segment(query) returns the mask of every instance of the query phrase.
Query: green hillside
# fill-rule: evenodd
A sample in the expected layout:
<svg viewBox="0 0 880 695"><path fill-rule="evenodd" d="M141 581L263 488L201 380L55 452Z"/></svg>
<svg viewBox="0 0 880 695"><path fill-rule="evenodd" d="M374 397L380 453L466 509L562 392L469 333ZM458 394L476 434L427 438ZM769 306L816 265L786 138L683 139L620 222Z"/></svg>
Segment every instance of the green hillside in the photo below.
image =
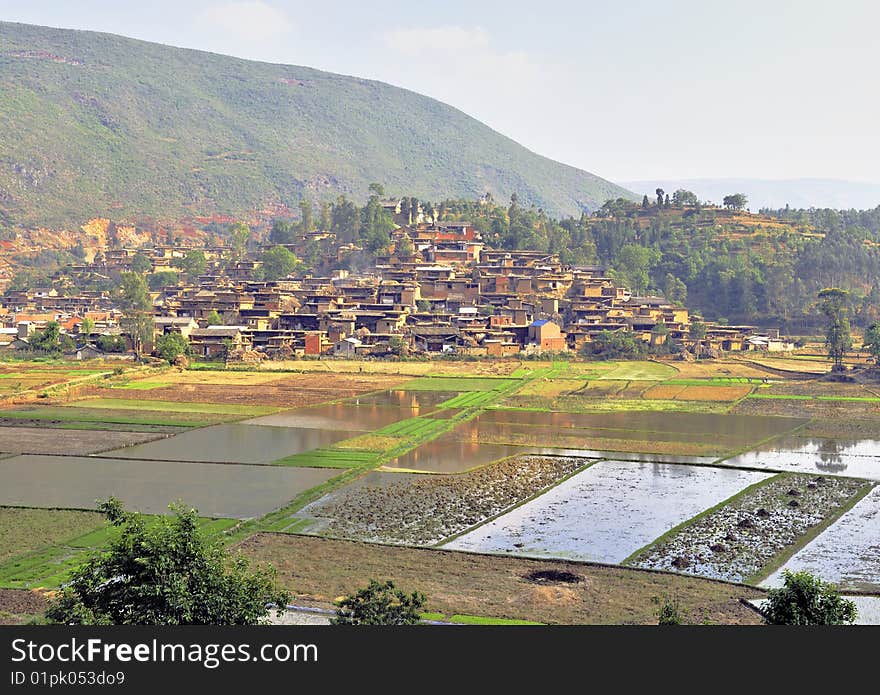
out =
<svg viewBox="0 0 880 695"><path fill-rule="evenodd" d="M574 214L596 208L609 198L631 194L606 180L535 154L454 108L404 89L302 67L267 64L96 33L0 22L0 212L18 224L66 225L100 214L118 219L147 215L167 218L190 214L242 213L280 203L292 207L303 197L324 201L343 193L355 199L365 198L370 181L382 182L389 193L405 193L429 200L491 193L499 201L516 191L522 203L532 203L554 214Z"/></svg>

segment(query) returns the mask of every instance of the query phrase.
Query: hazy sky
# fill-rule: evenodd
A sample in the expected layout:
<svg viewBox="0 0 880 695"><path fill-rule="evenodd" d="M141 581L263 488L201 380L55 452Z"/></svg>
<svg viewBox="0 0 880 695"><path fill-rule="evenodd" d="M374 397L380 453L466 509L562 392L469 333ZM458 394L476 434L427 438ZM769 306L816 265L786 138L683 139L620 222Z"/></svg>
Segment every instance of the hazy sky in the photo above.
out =
<svg viewBox="0 0 880 695"><path fill-rule="evenodd" d="M353 2L302 0L154 0L136 5L116 0L0 0L0 20L95 30L259 60L302 65L384 81L429 95L459 108L537 152L613 180L715 177L789 178L820 177L880 182L880 95L876 38L880 6L875 0L677 0L657 1L459 0L379 0Z"/></svg>

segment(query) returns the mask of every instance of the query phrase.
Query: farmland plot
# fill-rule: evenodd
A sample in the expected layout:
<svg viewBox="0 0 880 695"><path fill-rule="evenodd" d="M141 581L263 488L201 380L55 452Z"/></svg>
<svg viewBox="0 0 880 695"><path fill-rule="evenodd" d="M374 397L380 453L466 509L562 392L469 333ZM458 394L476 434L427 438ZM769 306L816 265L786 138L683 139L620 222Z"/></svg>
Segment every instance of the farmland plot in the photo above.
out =
<svg viewBox="0 0 880 695"><path fill-rule="evenodd" d="M815 438L785 437L724 461L724 465L825 475L842 475L880 481L880 441L868 439L864 440L846 440Z"/></svg>
<svg viewBox="0 0 880 695"><path fill-rule="evenodd" d="M807 570L824 580L836 584L845 591L880 592L880 487L875 487L871 492L810 543L797 553L778 571L769 576L760 586L777 587L783 584L782 570L787 569L794 571Z"/></svg>
<svg viewBox="0 0 880 695"><path fill-rule="evenodd" d="M319 485L338 474L336 470L286 467L156 461L145 463L121 459L104 459L86 457L24 455L4 460L0 466L0 505L53 508L96 509L96 501L114 496L136 511L159 514L166 513L168 504L179 500L198 509L203 516L230 518L248 518L262 515L284 504L309 488Z"/></svg>
<svg viewBox="0 0 880 695"><path fill-rule="evenodd" d="M240 424L225 424L202 429L192 430L174 437L113 451L105 455L118 458L167 461L188 461L216 463L270 464L276 460L322 447L356 436L356 432L339 429L316 429L289 427L274 427Z"/></svg>
<svg viewBox="0 0 880 695"><path fill-rule="evenodd" d="M39 454L85 455L146 442L159 438L164 435L158 434L119 431L109 432L98 432L94 431L28 427L0 427L0 451Z"/></svg>
<svg viewBox="0 0 880 695"><path fill-rule="evenodd" d="M767 474L694 466L614 461L601 461L526 504L446 544L445 548L481 552L501 552L534 557L547 557L617 563L670 529L754 483L767 478Z"/></svg>

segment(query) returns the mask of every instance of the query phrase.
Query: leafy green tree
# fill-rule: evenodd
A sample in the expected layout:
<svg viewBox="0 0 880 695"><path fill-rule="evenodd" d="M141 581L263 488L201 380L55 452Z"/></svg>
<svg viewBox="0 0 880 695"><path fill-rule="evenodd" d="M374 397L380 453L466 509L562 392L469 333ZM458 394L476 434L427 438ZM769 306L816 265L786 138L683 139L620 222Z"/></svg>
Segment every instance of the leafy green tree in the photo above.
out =
<svg viewBox="0 0 880 695"><path fill-rule="evenodd" d="M740 193L736 193L723 197L723 207L736 211L741 211L746 207L748 200L744 194Z"/></svg>
<svg viewBox="0 0 880 695"><path fill-rule="evenodd" d="M863 343L864 348L867 349L874 359L875 364L880 364L880 323L874 323L864 332Z"/></svg>
<svg viewBox="0 0 880 695"><path fill-rule="evenodd" d="M314 224L312 206L310 201L306 200L299 201L299 207L301 214L301 219L299 225L299 230L301 234L306 234L314 229Z"/></svg>
<svg viewBox="0 0 880 695"><path fill-rule="evenodd" d="M260 568L252 572L244 557L229 558L221 543L209 541L200 529L197 511L178 504L170 507L172 514L153 519L124 510L120 502L111 498L99 506L115 531L106 550L95 554L73 573L73 577L47 611L47 617L52 623L94 625L123 624L148 625L250 625L265 622L270 612L267 604L276 604L279 615L289 600L289 594L275 587L273 570Z"/></svg>
<svg viewBox="0 0 880 695"><path fill-rule="evenodd" d="M834 586L825 582L806 571L792 572L786 569L783 574L785 586L769 590L763 611L766 623L780 625L838 625L854 623L857 616L856 603L842 597Z"/></svg>
<svg viewBox="0 0 880 695"><path fill-rule="evenodd" d="M155 351L158 356L172 364L179 355L191 355L191 350L189 340L180 333L175 331L162 335L156 342Z"/></svg>
<svg viewBox="0 0 880 695"><path fill-rule="evenodd" d="M665 191L661 188L658 187L655 192L657 199L657 206L662 207L664 200Z"/></svg>
<svg viewBox="0 0 880 695"><path fill-rule="evenodd" d="M692 321L689 330L689 336L691 340L695 345L698 344L705 339L707 331L706 325L700 321Z"/></svg>
<svg viewBox="0 0 880 695"><path fill-rule="evenodd" d="M192 278L205 273L207 266L207 260L203 250L198 249L194 249L187 252L184 258L173 258L172 265L178 268L187 275L187 277Z"/></svg>
<svg viewBox="0 0 880 695"><path fill-rule="evenodd" d="M85 317L80 325L79 331L85 340L87 340L94 330L95 326L94 321L87 317Z"/></svg>
<svg viewBox="0 0 880 695"><path fill-rule="evenodd" d="M214 309L207 315L206 320L208 326L223 325L223 320L219 313Z"/></svg>
<svg viewBox="0 0 880 695"><path fill-rule="evenodd" d="M295 231L293 226L290 221L281 219L275 219L272 224L268 239L271 244L292 244L295 240Z"/></svg>
<svg viewBox="0 0 880 695"><path fill-rule="evenodd" d="M682 625L687 617L687 611L682 608L678 599L665 596L661 597L655 596L651 599L654 604L658 606L657 614L658 618L658 625Z"/></svg>
<svg viewBox="0 0 880 695"><path fill-rule="evenodd" d="M263 253L262 257L263 267L262 265L264 279L268 281L274 281L286 277L301 267L301 263L295 255L283 246L276 246Z"/></svg>
<svg viewBox="0 0 880 695"><path fill-rule="evenodd" d="M240 222L236 222L230 229L230 240L232 252L232 260L239 261L243 259L247 251L247 245L251 237L251 232L250 228L247 224Z"/></svg>
<svg viewBox="0 0 880 695"><path fill-rule="evenodd" d="M833 370L838 371L843 369L843 359L852 346L852 341L848 313L849 291L838 288L825 288L818 293L820 311L826 318L825 344L830 358L834 361Z"/></svg>
<svg viewBox="0 0 880 695"><path fill-rule="evenodd" d="M146 273L152 269L152 262L146 254L142 252L138 252L132 259L131 266L132 271L142 275Z"/></svg>
<svg viewBox="0 0 880 695"><path fill-rule="evenodd" d="M61 325L56 321L49 321L44 329L35 333L30 340L30 345L32 349L52 354L59 354L66 350L72 350L75 346L72 339L68 336L61 333Z"/></svg>
<svg viewBox="0 0 880 695"><path fill-rule="evenodd" d="M650 203L649 199L647 195L644 195L643 198L642 203L642 207L643 209L647 209L650 207Z"/></svg>
<svg viewBox="0 0 880 695"><path fill-rule="evenodd" d="M158 291L166 287L171 287L177 285L179 280L179 276L176 272L168 270L163 270L151 274L147 276L147 280L148 286L151 291Z"/></svg>
<svg viewBox="0 0 880 695"><path fill-rule="evenodd" d="M615 278L630 289L634 295L641 295L647 290L650 282L650 272L659 260L659 254L656 250L635 244L626 244L619 249L615 263Z"/></svg>
<svg viewBox="0 0 880 695"><path fill-rule="evenodd" d="M124 337L120 335L100 335L96 340L96 345L101 351L109 353L120 353L125 352L127 345Z"/></svg>
<svg viewBox="0 0 880 695"><path fill-rule="evenodd" d="M663 294L666 299L673 304L680 306L685 305L687 298L687 285L681 280L670 273L666 273L663 283Z"/></svg>
<svg viewBox="0 0 880 695"><path fill-rule="evenodd" d="M332 210L329 202L324 202L321 207L321 211L320 215L319 224L321 231L330 231L332 224Z"/></svg>
<svg viewBox="0 0 880 695"><path fill-rule="evenodd" d="M141 356L144 346L152 342L154 326L152 315L152 305L147 286L143 276L133 272L124 272L121 276L121 281L116 290L116 297L117 305L123 313L122 327L130 337L136 354Z"/></svg>
<svg viewBox="0 0 880 695"><path fill-rule="evenodd" d="M343 196L339 196L331 208L331 231L336 235L337 239L340 243L351 243L356 239L360 223L360 214L357 206Z"/></svg>
<svg viewBox="0 0 880 695"><path fill-rule="evenodd" d="M673 205L679 207L694 206L698 205L699 201L698 197L692 192L685 189L678 189L673 193L672 200Z"/></svg>
<svg viewBox="0 0 880 695"><path fill-rule="evenodd" d="M613 331L603 330L596 335L591 342L585 343L582 351L584 356L600 359L637 358L645 353L646 348L643 342L635 337L630 331Z"/></svg>
<svg viewBox="0 0 880 695"><path fill-rule="evenodd" d="M333 625L410 625L419 623L420 613L426 602L426 596L418 591L408 595L394 585L392 581L381 583L372 578L368 586L345 598L337 603L336 617L330 620Z"/></svg>

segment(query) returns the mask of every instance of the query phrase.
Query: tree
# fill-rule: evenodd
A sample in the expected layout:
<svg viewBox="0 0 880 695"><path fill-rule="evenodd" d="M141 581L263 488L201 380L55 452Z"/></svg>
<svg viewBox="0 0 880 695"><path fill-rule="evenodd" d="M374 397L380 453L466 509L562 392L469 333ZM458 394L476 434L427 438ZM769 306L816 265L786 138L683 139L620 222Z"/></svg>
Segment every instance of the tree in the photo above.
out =
<svg viewBox="0 0 880 695"><path fill-rule="evenodd" d="M212 309L206 318L207 325L210 326L219 325L223 325L223 319L219 314L216 309Z"/></svg>
<svg viewBox="0 0 880 695"><path fill-rule="evenodd" d="M687 616L687 611L681 607L678 598L671 598L664 596L655 596L650 600L659 607L657 608L658 625L680 625L684 623Z"/></svg>
<svg viewBox="0 0 880 695"><path fill-rule="evenodd" d="M314 226L312 207L311 203L307 200L301 200L299 206L301 213L301 220L299 226L300 233L305 234L313 230Z"/></svg>
<svg viewBox="0 0 880 695"><path fill-rule="evenodd" d="M276 246L263 253L262 257L263 267L262 265L264 279L268 281L274 281L286 277L295 271L301 266L301 263L295 255L283 246Z"/></svg>
<svg viewBox="0 0 880 695"><path fill-rule="evenodd" d="M655 191L657 198L657 206L662 207L664 200L665 191L663 189L658 187Z"/></svg>
<svg viewBox="0 0 880 695"><path fill-rule="evenodd" d="M642 204L642 208L647 210L650 206L650 202L647 195L643 196Z"/></svg>
<svg viewBox="0 0 880 695"><path fill-rule="evenodd" d="M591 342L585 343L582 350L584 356L601 359L636 358L644 354L645 346L643 342L635 337L631 332L622 330L613 332L604 329L596 335Z"/></svg>
<svg viewBox="0 0 880 695"><path fill-rule="evenodd" d="M251 231L248 225L241 222L236 222L230 229L230 240L232 248L233 260L239 261L244 258L247 248L247 244L251 236Z"/></svg>
<svg viewBox="0 0 880 695"><path fill-rule="evenodd" d="M693 206L698 205L699 200L694 193L685 189L678 189L673 193L672 200L673 205L680 207Z"/></svg>
<svg viewBox="0 0 880 695"><path fill-rule="evenodd" d="M142 275L146 273L152 269L152 262L146 254L142 252L138 252L132 259L131 266L132 271Z"/></svg>
<svg viewBox="0 0 880 695"><path fill-rule="evenodd" d="M85 340L88 340L89 337L94 330L95 326L94 321L87 317L84 317L80 325L79 331Z"/></svg>
<svg viewBox="0 0 880 695"><path fill-rule="evenodd" d="M173 266L179 268L190 278L203 274L207 266L207 260L202 250L195 249L187 252L185 258L175 258L172 262Z"/></svg>
<svg viewBox="0 0 880 695"><path fill-rule="evenodd" d="M763 610L765 622L769 624L784 625L832 625L853 624L857 616L857 610L854 602L842 597L834 586L825 582L806 571L792 572L786 569L783 574L785 586L769 590L766 604Z"/></svg>
<svg viewBox="0 0 880 695"><path fill-rule="evenodd" d="M151 625L250 625L264 622L270 611L266 604L276 604L279 615L289 600L289 594L276 588L272 568L259 568L251 573L247 560L241 556L229 558L221 543L209 541L200 529L197 511L179 504L170 506L171 514L156 519L125 511L118 500L111 498L99 506L114 531L107 550L95 554L74 572L72 578L48 609L46 616L53 623L91 625L124 624Z"/></svg>
<svg viewBox="0 0 880 695"><path fill-rule="evenodd" d="M707 332L706 325L700 321L693 321L690 325L689 334L691 341L696 345L700 344L705 337Z"/></svg>
<svg viewBox="0 0 880 695"><path fill-rule="evenodd" d="M746 207L748 200L744 194L740 193L730 195L723 197L723 204L725 208L740 211Z"/></svg>
<svg viewBox="0 0 880 695"><path fill-rule="evenodd" d="M650 280L649 272L659 260L660 256L656 250L644 247L637 244L625 244L620 249L615 260L615 270L614 277L624 285L630 288L633 294L639 295L647 291Z"/></svg>
<svg viewBox="0 0 880 695"><path fill-rule="evenodd" d="M833 371L843 371L843 359L852 346L852 342L848 312L849 291L838 288L825 288L818 293L820 312L826 316L826 334L825 344L830 358L834 361Z"/></svg>
<svg viewBox="0 0 880 695"><path fill-rule="evenodd" d="M391 580L381 583L371 578L368 586L338 602L335 618L331 619L331 624L338 625L410 625L419 623L421 609L425 606L426 598L421 592L414 592L409 595L396 587Z"/></svg>
<svg viewBox="0 0 880 695"><path fill-rule="evenodd" d="M189 340L181 334L175 331L163 335L156 341L155 350L159 357L173 364L179 355L190 355L191 352Z"/></svg>
<svg viewBox="0 0 880 695"><path fill-rule="evenodd" d="M864 332L863 343L864 348L867 349L874 359L875 364L880 364L880 324L874 323Z"/></svg>
<svg viewBox="0 0 880 695"><path fill-rule="evenodd" d="M148 286L151 291L157 291L167 287L176 286L180 278L175 271L164 270L153 273L147 276L147 280Z"/></svg>
<svg viewBox="0 0 880 695"><path fill-rule="evenodd" d="M123 313L122 326L130 337L136 354L140 356L144 346L152 341L154 325L152 315L152 305L146 283L142 275L132 272L124 272L121 276L121 281L116 291L117 304Z"/></svg>
<svg viewBox="0 0 880 695"><path fill-rule="evenodd" d="M281 219L274 219L272 225L268 238L268 241L272 244L289 244L295 242L294 227L289 221Z"/></svg>
<svg viewBox="0 0 880 695"><path fill-rule="evenodd" d="M58 354L66 350L71 350L75 347L72 339L68 336L61 333L61 325L56 321L49 321L44 329L35 333L30 340L31 348L37 350L53 354Z"/></svg>

